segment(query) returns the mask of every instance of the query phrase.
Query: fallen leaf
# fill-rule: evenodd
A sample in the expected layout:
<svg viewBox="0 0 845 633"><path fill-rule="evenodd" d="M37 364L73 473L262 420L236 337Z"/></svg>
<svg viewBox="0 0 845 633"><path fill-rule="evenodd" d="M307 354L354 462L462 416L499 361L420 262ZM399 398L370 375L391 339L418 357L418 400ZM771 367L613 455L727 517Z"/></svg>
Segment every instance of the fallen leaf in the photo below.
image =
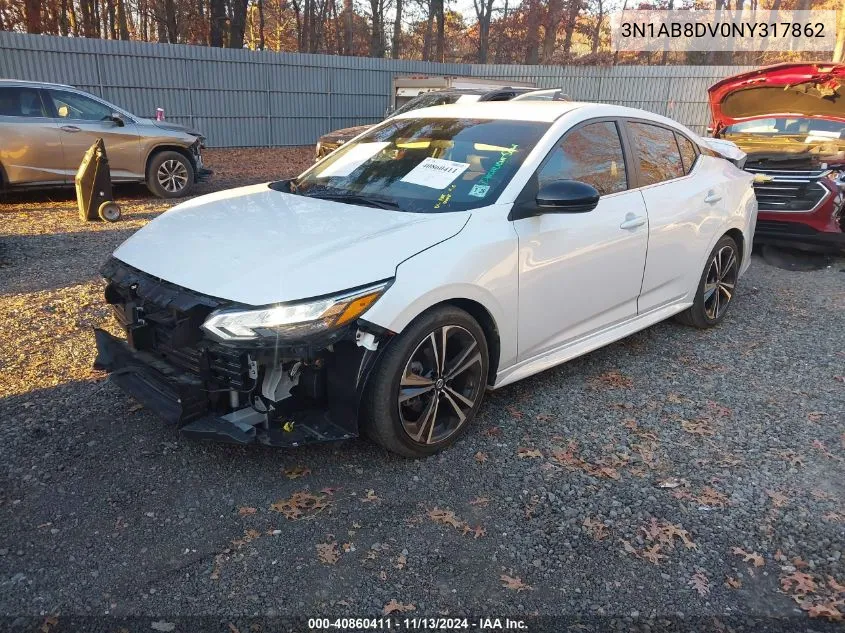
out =
<svg viewBox="0 0 845 633"><path fill-rule="evenodd" d="M386 604L383 609L383 615L390 615L394 613L402 613L407 612L414 611L416 608L414 604L405 604L397 602L395 599L391 599L391 601Z"/></svg>
<svg viewBox="0 0 845 633"><path fill-rule="evenodd" d="M331 506L332 502L327 500L325 496L315 495L305 491L295 492L289 499L284 499L271 504L270 509L274 511L282 513L288 520L298 520L308 518L312 518L325 509Z"/></svg>
<svg viewBox="0 0 845 633"><path fill-rule="evenodd" d="M743 561L752 563L756 567L762 567L765 562L762 556L755 552L747 552L741 548L737 547L733 547L730 552L743 557Z"/></svg>
<svg viewBox="0 0 845 633"><path fill-rule="evenodd" d="M514 407L512 406L507 406L506 409L509 414L516 419L519 420L523 419L524 414Z"/></svg>
<svg viewBox="0 0 845 633"><path fill-rule="evenodd" d="M604 539L609 535L608 526L600 520L596 519L595 520L590 517L586 517L582 523L582 525L593 539L599 541Z"/></svg>
<svg viewBox="0 0 845 633"><path fill-rule="evenodd" d="M477 462L482 464L489 460L488 455L488 454L481 451L478 451L475 455L474 457Z"/></svg>
<svg viewBox="0 0 845 633"><path fill-rule="evenodd" d="M361 498L361 502L376 502L381 501L379 497L375 495L374 490L368 489L366 493L365 497Z"/></svg>
<svg viewBox="0 0 845 633"><path fill-rule="evenodd" d="M57 616L49 615L51 616L46 616L39 630L42 633L50 633L51 629L57 625L59 621Z"/></svg>
<svg viewBox="0 0 845 633"><path fill-rule="evenodd" d="M684 480L673 477L659 481L656 485L660 488L673 489L678 487L687 485Z"/></svg>
<svg viewBox="0 0 845 633"><path fill-rule="evenodd" d="M291 480L303 477L311 474L312 470L308 467L301 467L297 466L283 471L286 477Z"/></svg>
<svg viewBox="0 0 845 633"><path fill-rule="evenodd" d="M663 559L667 558L666 555L660 553L661 548L660 544L654 544L648 548L643 548L641 555L644 559L656 565Z"/></svg>
<svg viewBox="0 0 845 633"><path fill-rule="evenodd" d="M514 590L518 592L532 589L532 587L524 583L520 578L502 574L500 578L503 587L512 590Z"/></svg>
<svg viewBox="0 0 845 633"><path fill-rule="evenodd" d="M817 590L817 585L812 576L803 572L795 571L788 575L781 577L780 583L782 588L785 592L790 592L802 597Z"/></svg>
<svg viewBox="0 0 845 633"><path fill-rule="evenodd" d="M465 524L459 519L457 517L453 511L449 510L443 510L435 507L428 512L427 515L433 522L449 525L456 528L463 528Z"/></svg>
<svg viewBox="0 0 845 633"><path fill-rule="evenodd" d="M823 603L814 604L805 609L810 618L825 618L832 621L841 621L843 618L843 614L836 607L842 605L832 602L825 602Z"/></svg>
<svg viewBox="0 0 845 633"><path fill-rule="evenodd" d="M543 454L540 450L536 449L530 449L523 447L519 447L517 450L517 457L522 458L542 458Z"/></svg>
<svg viewBox="0 0 845 633"><path fill-rule="evenodd" d="M322 543L316 545L317 554L320 561L326 564L334 565L339 560L340 555L336 541L329 543Z"/></svg>
<svg viewBox="0 0 845 633"><path fill-rule="evenodd" d="M487 506L489 502L489 498L485 497L477 497L468 503L473 506Z"/></svg>
<svg viewBox="0 0 845 633"><path fill-rule="evenodd" d="M631 388L633 385L633 380L617 371L608 371L592 378L588 382L593 389Z"/></svg>
<svg viewBox="0 0 845 633"><path fill-rule="evenodd" d="M138 403L131 406L128 411L132 413L136 412L144 408L142 404Z"/></svg>
<svg viewBox="0 0 845 633"><path fill-rule="evenodd" d="M827 584L829 588L838 594L840 593L845 594L845 586L837 582L833 577L828 575L827 578Z"/></svg>
<svg viewBox="0 0 845 633"><path fill-rule="evenodd" d="M699 569L690 579L687 584L692 587L702 596L707 596L710 592L709 581L705 574Z"/></svg>
<svg viewBox="0 0 845 633"><path fill-rule="evenodd" d="M228 625L229 628L231 633L240 633L240 631L234 624L230 622Z"/></svg>
<svg viewBox="0 0 845 633"><path fill-rule="evenodd" d="M715 432L706 420L697 420L693 421L685 420L681 420L681 425L684 431L692 435L705 436L711 436L715 434Z"/></svg>
<svg viewBox="0 0 845 633"><path fill-rule="evenodd" d="M407 563L407 558L404 554L400 554L396 559L395 563L395 567L398 569L404 569Z"/></svg>
<svg viewBox="0 0 845 633"><path fill-rule="evenodd" d="M742 583L741 580L731 577L726 577L725 585L733 589L737 589L742 587Z"/></svg>
<svg viewBox="0 0 845 633"><path fill-rule="evenodd" d="M238 512L240 516L252 515L256 513L257 509L253 507L239 507Z"/></svg>
<svg viewBox="0 0 845 633"><path fill-rule="evenodd" d="M808 421L813 422L817 422L821 420L826 414L820 411L808 412L807 417Z"/></svg>
<svg viewBox="0 0 845 633"><path fill-rule="evenodd" d="M492 437L501 436L502 432L499 426L494 426L486 429L481 434Z"/></svg>

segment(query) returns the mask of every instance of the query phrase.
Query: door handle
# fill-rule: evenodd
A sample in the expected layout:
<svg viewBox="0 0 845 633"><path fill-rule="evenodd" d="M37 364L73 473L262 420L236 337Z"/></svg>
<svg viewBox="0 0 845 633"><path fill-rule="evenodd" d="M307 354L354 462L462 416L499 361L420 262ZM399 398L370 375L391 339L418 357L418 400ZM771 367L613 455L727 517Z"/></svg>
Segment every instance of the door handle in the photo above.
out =
<svg viewBox="0 0 845 633"><path fill-rule="evenodd" d="M707 193L703 202L711 204L719 202L723 198L712 190Z"/></svg>
<svg viewBox="0 0 845 633"><path fill-rule="evenodd" d="M636 228L643 225L647 222L647 218L644 216L636 216L630 213L626 215L626 219L620 224L620 228L625 229L631 229Z"/></svg>
<svg viewBox="0 0 845 633"><path fill-rule="evenodd" d="M74 126L70 125L66 125L60 127L61 130L72 133L79 132L81 128Z"/></svg>

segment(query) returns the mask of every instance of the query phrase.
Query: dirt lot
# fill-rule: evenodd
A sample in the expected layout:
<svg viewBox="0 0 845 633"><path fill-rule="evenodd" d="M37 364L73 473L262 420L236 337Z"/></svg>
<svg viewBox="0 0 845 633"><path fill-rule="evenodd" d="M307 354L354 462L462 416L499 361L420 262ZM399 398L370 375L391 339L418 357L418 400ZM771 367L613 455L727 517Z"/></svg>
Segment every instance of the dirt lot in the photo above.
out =
<svg viewBox="0 0 845 633"><path fill-rule="evenodd" d="M136 187L119 191L126 218L115 224L79 223L70 194L15 196L0 208L0 616L34 616L51 631L73 616L136 616L125 630L184 630L182 616L213 616L208 630L253 632L247 619L281 616L355 615L512 617L551 614L582 618L581 627L606 628L612 615L623 630L637 620L657 629L666 621L711 630L742 629L747 618L761 619L766 628L833 630L845 602L845 259L815 273L786 272L756 259L723 326L705 333L667 322L556 369L495 392L488 398L474 429L455 447L427 461L407 461L386 454L363 440L286 452L187 442L90 369L94 355L91 326L109 324L96 270L114 246L169 206ZM209 152L207 162L218 174L199 193L293 174L310 161L310 149Z"/></svg>

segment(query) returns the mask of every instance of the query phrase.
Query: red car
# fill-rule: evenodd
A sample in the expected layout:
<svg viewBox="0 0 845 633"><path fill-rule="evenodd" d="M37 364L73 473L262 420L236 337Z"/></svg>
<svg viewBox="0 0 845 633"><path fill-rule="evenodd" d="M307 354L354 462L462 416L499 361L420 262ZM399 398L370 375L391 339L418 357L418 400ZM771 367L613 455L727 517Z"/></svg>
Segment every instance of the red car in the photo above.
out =
<svg viewBox="0 0 845 633"><path fill-rule="evenodd" d="M845 214L843 210L845 181L845 64L803 62L778 64L724 79L707 89L712 116L713 136L732 141L747 153L746 170L755 174L755 187L759 208L755 242L815 251L836 252L845 249Z"/></svg>

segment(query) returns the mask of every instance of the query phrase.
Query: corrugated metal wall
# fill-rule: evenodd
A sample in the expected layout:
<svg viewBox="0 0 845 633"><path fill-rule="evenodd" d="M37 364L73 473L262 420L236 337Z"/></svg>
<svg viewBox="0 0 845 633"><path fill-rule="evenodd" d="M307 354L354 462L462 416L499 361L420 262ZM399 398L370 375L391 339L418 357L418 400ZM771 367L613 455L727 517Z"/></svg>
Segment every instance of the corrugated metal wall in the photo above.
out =
<svg viewBox="0 0 845 633"><path fill-rule="evenodd" d="M735 66L619 66L615 67L442 64L427 62L220 49L195 46L52 37L0 32L0 77L71 84L91 92L141 116L152 116L156 107L164 107L168 120L195 126L206 134L210 147L309 145L320 135L337 128L380 121L387 105L392 76L406 74L454 75L532 81L539 87L561 87L576 100L599 101L638 107L671 117L702 133L709 119L705 88L720 78L746 70Z"/></svg>

